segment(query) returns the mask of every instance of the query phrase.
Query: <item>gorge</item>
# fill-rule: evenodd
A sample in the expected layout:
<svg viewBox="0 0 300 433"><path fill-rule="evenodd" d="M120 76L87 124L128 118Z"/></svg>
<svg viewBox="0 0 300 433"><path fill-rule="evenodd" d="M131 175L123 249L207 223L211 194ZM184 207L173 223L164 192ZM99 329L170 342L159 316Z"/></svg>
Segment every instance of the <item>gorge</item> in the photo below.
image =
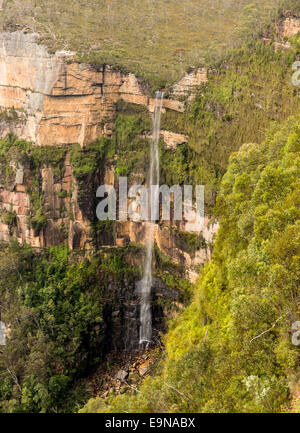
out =
<svg viewBox="0 0 300 433"><path fill-rule="evenodd" d="M103 412L107 413L166 412L280 412L299 411L299 351L291 339L291 325L299 320L299 89L291 79L300 56L300 11L298 1L286 0L278 8L276 0L261 2L192 0L143 2L88 0L6 1L0 4L0 412ZM96 191L101 184L114 186L118 206L121 179L126 177L130 186L141 185L153 193L149 205L151 219L119 218L100 221L95 213L100 201ZM162 218L158 204L158 186L205 185L203 222Z"/></svg>
<svg viewBox="0 0 300 433"><path fill-rule="evenodd" d="M138 254L127 253L126 260L130 266L143 266L144 258L139 249L145 247L145 273L141 281L137 280L128 287L127 281L119 294L113 293L117 305L112 309L108 304L105 315L110 329L106 337L108 347L130 350L138 348L141 342L150 340L151 330L151 285L154 291L155 329L154 336L156 340L166 318L183 305L184 296L176 285L163 282L157 272L151 275L154 246L158 245L164 256L173 258L178 269L183 269L184 263L188 261L192 280L195 273L193 268L206 261L209 249L204 240L196 249L197 253L174 236L172 225L159 225L149 222L119 221L103 224L96 217L95 189L102 183L117 185L122 161L118 147L127 152L126 143L117 143L122 139L122 132L116 131L132 119L140 123L139 130L128 140L128 146L143 147L143 166L132 167L129 177L133 184L147 180L149 167L149 183L154 185L159 179L159 158L161 139L165 140L165 152L171 154L177 145L186 142L187 137L168 130L160 131L161 115L168 111L182 113L184 109L182 102L170 98L164 99L162 92L153 97L147 93L147 86L132 74L124 74L106 65L97 71L90 66L72 60L72 53L64 52L49 54L46 48L38 44L37 36L18 31L1 34L0 80L1 134L5 141L1 166L0 189L0 240L7 242L15 238L22 244L29 244L38 251L55 246L66 245L75 252L79 250L88 255L95 250L112 255L117 247L120 252L136 248ZM195 91L196 87L207 80L206 73L195 70L176 86L176 92L190 93ZM209 242L218 228L207 219L203 235ZM189 230L187 222L182 221L179 228L182 237ZM107 292L113 292L116 286L109 284ZM153 114L153 132L149 133ZM7 163L11 168L7 176Z"/></svg>

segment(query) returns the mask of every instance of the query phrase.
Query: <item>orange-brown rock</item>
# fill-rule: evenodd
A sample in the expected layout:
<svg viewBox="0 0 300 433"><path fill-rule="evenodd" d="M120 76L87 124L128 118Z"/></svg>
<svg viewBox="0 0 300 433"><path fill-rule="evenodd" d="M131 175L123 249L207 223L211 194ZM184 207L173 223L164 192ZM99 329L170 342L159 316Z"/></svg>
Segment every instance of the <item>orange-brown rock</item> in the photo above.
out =
<svg viewBox="0 0 300 433"><path fill-rule="evenodd" d="M208 81L207 74L207 68L198 68L187 74L177 83L172 87L172 94L176 97L180 97L185 96L196 91L198 86Z"/></svg>
<svg viewBox="0 0 300 433"><path fill-rule="evenodd" d="M205 241L206 245L199 249L192 254L188 253L181 248L176 241L174 230L170 230L171 223L166 223L156 229L155 236L155 240L158 247L165 255L172 258L173 262L183 266L186 269L188 278L194 282L198 275L198 270L199 266L204 264L211 259L211 252L210 247L219 228L219 223L212 223L209 218L205 217L203 222L201 224L191 223L184 221L180 222L179 228L181 232L194 233L202 236Z"/></svg>
<svg viewBox="0 0 300 433"><path fill-rule="evenodd" d="M79 144L84 146L92 142L103 134L109 135L113 132L117 101L121 99L128 102L145 106L152 113L154 109L155 100L148 95L148 90L144 83L133 74L125 74L106 65L96 70L89 64L75 62L73 54L63 51L50 54L44 46L38 44L38 35L19 32L0 34L0 110L13 108L17 111L18 119L11 122L0 121L0 137L12 132L18 136L41 146ZM12 166L15 176L8 186L0 185L0 214L12 211L16 213L16 224L11 228L0 220L0 240L9 241L13 234L22 243L27 243L39 248L66 243L72 249L80 249L89 250L92 246L91 222L94 216L87 216L80 200L78 184L73 175L68 153L66 154L64 177L58 181L54 174L55 167L44 166L41 171L43 204L42 209L46 222L40 231L32 229L29 221L33 213L28 192L31 188L32 176L28 167ZM191 255L176 246L170 225L156 228L155 240L161 251L173 259L176 263L186 265L191 279L195 278L197 266L205 262L210 255L209 248L204 248ZM117 221L113 237L108 246L115 247L123 247L131 243L145 245L147 241L145 223L132 221ZM195 91L196 87L207 80L206 70L198 69L187 75L173 87L173 96L185 96ZM180 230L202 233L207 242L211 242L215 228L210 226L208 219L202 228L186 222L181 223ZM186 136L168 131L160 131L168 148L172 148L188 140ZM174 110L182 113L185 108L184 102L173 99L163 99L163 110ZM108 164L101 175L105 184L115 184L114 164ZM104 235L103 245L108 241ZM142 262L138 256L137 261Z"/></svg>
<svg viewBox="0 0 300 433"><path fill-rule="evenodd" d="M140 376L145 376L148 371L149 371L150 365L150 360L145 361L143 364L140 365L138 369L139 371Z"/></svg>
<svg viewBox="0 0 300 433"><path fill-rule="evenodd" d="M164 141L165 145L165 147L171 149L175 149L177 145L184 143L188 141L188 137L182 134L172 132L172 131L161 130L160 133Z"/></svg>
<svg viewBox="0 0 300 433"><path fill-rule="evenodd" d="M91 65L74 61L74 54L62 50L50 55L45 47L37 43L38 36L34 34L26 34L22 32L0 34L0 109L7 109L14 108L18 113L21 120L9 125L0 125L0 135L4 136L9 131L13 132L20 137L42 146L47 145L60 145L78 143L82 146L90 143L103 134L111 135L113 127L113 122L116 112L116 102L120 99L136 104L143 105L153 112L154 100L148 97L146 86L136 77L132 74L124 74L107 66L103 66L98 70L93 69ZM185 106L179 101L165 99L164 107L172 110L183 111Z"/></svg>
<svg viewBox="0 0 300 433"><path fill-rule="evenodd" d="M300 18L291 16L287 17L283 20L276 26L276 30L279 36L288 38L293 36L299 33L300 31Z"/></svg>
<svg viewBox="0 0 300 433"><path fill-rule="evenodd" d="M91 234L90 223L83 215L78 203L78 189L76 181L73 176L69 160L69 155L67 154L65 162L65 173L62 181L56 182L54 178L53 167L44 167L41 171L43 199L43 213L47 220L46 226L38 232L30 228L29 217L32 212L29 194L27 192L31 184L31 174L29 170L25 168L25 173L22 177L19 169L16 170L16 178L11 192L0 185L0 212L15 212L17 218L15 227L11 228L0 220L0 241L10 241L12 234L21 243L27 243L37 248L56 245L67 241L70 248L91 249ZM62 190L66 193L61 195Z"/></svg>

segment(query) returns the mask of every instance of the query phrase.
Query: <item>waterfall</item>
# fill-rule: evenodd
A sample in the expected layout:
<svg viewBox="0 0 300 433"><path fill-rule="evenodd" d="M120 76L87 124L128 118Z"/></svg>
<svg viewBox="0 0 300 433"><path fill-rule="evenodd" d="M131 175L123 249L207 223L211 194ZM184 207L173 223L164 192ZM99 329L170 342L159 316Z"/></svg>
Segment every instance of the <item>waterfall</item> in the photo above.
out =
<svg viewBox="0 0 300 433"><path fill-rule="evenodd" d="M0 321L0 345L4 346L5 344L6 346L6 327L4 322Z"/></svg>
<svg viewBox="0 0 300 433"><path fill-rule="evenodd" d="M156 92L154 115L153 116L153 129L151 142L150 159L149 188L149 194L151 191L151 187L154 186L153 190L154 192L152 199L150 201L151 204L150 209L151 215L150 219L146 224L146 236L147 242L146 249L146 253L143 278L139 284L140 298L140 345L144 345L148 346L151 341L152 333L151 295L152 283L152 263L155 227L156 223L155 219L152 220L152 215L159 215L159 183L160 177L159 144L161 114L163 98L163 92Z"/></svg>

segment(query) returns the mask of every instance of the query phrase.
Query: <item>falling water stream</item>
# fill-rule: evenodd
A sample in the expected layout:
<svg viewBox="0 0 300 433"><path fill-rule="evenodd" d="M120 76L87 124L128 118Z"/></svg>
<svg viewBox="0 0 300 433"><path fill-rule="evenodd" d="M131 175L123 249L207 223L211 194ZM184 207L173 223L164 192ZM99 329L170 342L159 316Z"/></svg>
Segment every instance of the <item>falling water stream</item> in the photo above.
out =
<svg viewBox="0 0 300 433"><path fill-rule="evenodd" d="M140 346L148 346L151 341L152 333L151 295L152 283L152 263L155 227L156 223L155 219L155 215L159 215L159 190L160 172L159 149L159 143L161 116L163 97L163 92L156 92L155 105L153 120L153 128L151 144L150 159L149 186L149 195L151 196L150 191L153 190L150 209L151 215L150 220L146 224L146 240L147 238L146 253L143 277L139 285L140 295L140 331L139 340Z"/></svg>
<svg viewBox="0 0 300 433"><path fill-rule="evenodd" d="M6 345L6 327L4 322L0 321L0 346L2 346Z"/></svg>

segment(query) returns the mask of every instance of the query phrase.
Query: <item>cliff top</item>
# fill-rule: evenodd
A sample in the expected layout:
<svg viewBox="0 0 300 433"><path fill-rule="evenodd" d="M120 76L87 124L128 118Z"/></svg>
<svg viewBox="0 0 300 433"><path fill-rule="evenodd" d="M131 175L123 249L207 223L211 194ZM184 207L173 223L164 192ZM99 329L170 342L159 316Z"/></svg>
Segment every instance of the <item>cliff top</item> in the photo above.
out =
<svg viewBox="0 0 300 433"><path fill-rule="evenodd" d="M75 51L80 59L99 65L105 63L117 66L146 78L157 88L176 81L189 67L203 64L208 57L233 44L244 33L255 31L277 5L279 0L250 1L246 0L235 1L230 0L86 0L3 0L0 18L0 25L5 29L25 29L31 32L38 32L41 36L41 40L49 46L52 51L59 49Z"/></svg>

